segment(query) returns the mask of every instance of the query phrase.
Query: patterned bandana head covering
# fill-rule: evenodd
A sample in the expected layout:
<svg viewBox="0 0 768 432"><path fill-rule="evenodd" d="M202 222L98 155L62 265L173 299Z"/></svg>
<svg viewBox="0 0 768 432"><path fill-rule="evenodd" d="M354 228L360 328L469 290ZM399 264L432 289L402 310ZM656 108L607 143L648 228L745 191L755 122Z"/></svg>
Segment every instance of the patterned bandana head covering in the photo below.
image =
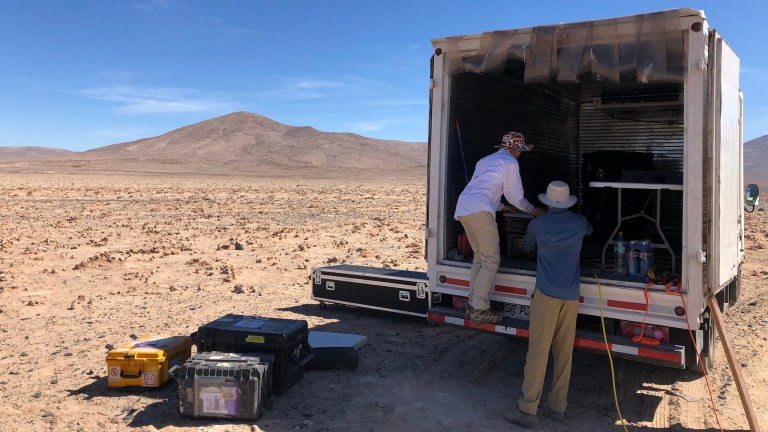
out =
<svg viewBox="0 0 768 432"><path fill-rule="evenodd" d="M501 144L495 147L504 149L510 151L515 151L526 152L532 150L533 146L525 143L525 136L519 132L511 131L503 135Z"/></svg>

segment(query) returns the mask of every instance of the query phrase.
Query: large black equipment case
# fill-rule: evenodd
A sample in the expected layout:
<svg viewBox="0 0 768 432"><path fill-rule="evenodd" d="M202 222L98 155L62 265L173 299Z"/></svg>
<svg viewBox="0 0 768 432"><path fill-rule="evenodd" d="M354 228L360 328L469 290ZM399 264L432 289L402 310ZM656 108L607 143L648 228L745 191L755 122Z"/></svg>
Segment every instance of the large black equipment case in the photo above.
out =
<svg viewBox="0 0 768 432"><path fill-rule="evenodd" d="M313 355L308 339L308 326L306 321L228 314L214 321L204 325L191 335L197 346L198 352L215 351L234 353L260 353L273 354L275 358L273 377L273 394L281 395L303 377L306 364L312 359Z"/></svg>
<svg viewBox="0 0 768 432"><path fill-rule="evenodd" d="M428 287L428 278L425 272L343 264L313 268L312 273L312 299L325 303L335 303L386 311L409 315L426 317L430 306L431 297Z"/></svg>
<svg viewBox="0 0 768 432"><path fill-rule="evenodd" d="M181 415L194 418L208 417L234 419L257 419L261 416L262 406L271 404L272 370L275 356L267 354L244 355L240 354L215 352L197 353L182 365L176 365L168 373L177 381L179 388L179 406Z"/></svg>

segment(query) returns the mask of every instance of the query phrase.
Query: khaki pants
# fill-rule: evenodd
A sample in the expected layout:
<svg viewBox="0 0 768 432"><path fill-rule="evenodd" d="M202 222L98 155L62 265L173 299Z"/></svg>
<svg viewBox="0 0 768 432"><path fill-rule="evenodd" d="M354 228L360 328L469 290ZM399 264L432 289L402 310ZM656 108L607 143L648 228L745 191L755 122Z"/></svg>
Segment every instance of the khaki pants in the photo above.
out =
<svg viewBox="0 0 768 432"><path fill-rule="evenodd" d="M562 413L566 411L568 390L570 379L573 348L576 330L576 321L579 305L578 300L563 300L547 296L537 289L531 302L528 350L526 360L522 390L522 397L517 401L520 410L529 414L536 414L541 397L547 366L550 348L554 358L552 386L548 399L548 405L551 410Z"/></svg>
<svg viewBox="0 0 768 432"><path fill-rule="evenodd" d="M467 235L468 240L474 252L474 258L470 276L470 287L469 304L475 309L482 310L490 308L489 295L495 284L495 280L500 262L500 253L498 227L492 214L484 211L458 217Z"/></svg>

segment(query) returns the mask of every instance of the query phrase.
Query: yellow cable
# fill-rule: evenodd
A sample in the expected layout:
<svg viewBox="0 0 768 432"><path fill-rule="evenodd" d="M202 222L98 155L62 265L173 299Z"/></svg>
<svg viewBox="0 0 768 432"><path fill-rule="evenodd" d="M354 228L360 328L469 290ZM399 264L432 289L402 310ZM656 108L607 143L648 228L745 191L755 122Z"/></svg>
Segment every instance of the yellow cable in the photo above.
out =
<svg viewBox="0 0 768 432"><path fill-rule="evenodd" d="M625 432L628 432L626 422L621 413L617 394L615 374L614 367L611 354L611 350L607 340L607 336L605 328L605 323L603 313L603 304L601 286L597 273L593 271L593 273L597 281L600 305L601 324L604 342L608 356L610 365L614 399L617 412L623 428Z"/></svg>

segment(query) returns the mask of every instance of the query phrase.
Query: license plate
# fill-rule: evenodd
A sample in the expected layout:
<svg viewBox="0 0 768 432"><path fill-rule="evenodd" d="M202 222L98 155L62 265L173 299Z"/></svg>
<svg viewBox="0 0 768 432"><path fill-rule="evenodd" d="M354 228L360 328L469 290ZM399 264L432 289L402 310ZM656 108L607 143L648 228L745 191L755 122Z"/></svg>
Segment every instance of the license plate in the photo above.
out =
<svg viewBox="0 0 768 432"><path fill-rule="evenodd" d="M509 317L514 319L518 319L522 320L529 321L529 306L525 305L511 304L504 304L504 316Z"/></svg>

